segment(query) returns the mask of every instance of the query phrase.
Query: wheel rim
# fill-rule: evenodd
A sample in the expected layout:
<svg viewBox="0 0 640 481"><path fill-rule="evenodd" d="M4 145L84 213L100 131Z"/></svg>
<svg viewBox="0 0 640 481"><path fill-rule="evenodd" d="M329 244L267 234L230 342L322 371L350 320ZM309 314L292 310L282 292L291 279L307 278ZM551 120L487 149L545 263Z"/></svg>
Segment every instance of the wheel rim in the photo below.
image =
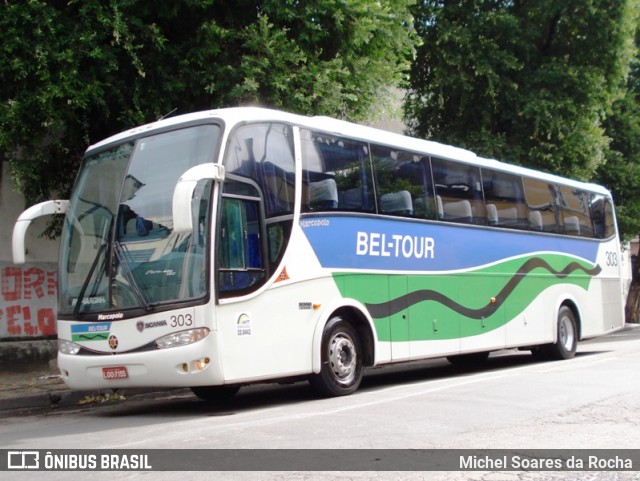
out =
<svg viewBox="0 0 640 481"><path fill-rule="evenodd" d="M355 344L351 337L343 333L337 333L331 340L328 346L329 348L328 358L332 371L337 382L342 385L348 385L356 378L357 370L357 353Z"/></svg>
<svg viewBox="0 0 640 481"><path fill-rule="evenodd" d="M565 315L563 316L559 325L559 344L567 351L572 351L574 345L575 339L574 325L570 317Z"/></svg>

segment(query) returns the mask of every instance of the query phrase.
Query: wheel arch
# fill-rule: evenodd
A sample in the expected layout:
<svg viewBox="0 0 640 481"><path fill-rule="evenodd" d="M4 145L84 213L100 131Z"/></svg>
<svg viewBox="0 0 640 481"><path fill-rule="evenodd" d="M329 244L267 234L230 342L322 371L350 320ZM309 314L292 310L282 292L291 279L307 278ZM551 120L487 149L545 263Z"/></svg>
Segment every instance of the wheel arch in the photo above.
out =
<svg viewBox="0 0 640 481"><path fill-rule="evenodd" d="M566 297L560 301L556 309L554 319L556 319L559 312L562 307L566 307L570 309L574 316L576 324L577 334L577 339L580 340L582 339L582 318L580 310L578 306L578 302L572 297ZM554 338L554 343L558 340Z"/></svg>
<svg viewBox="0 0 640 481"><path fill-rule="evenodd" d="M342 299L340 304L327 307L316 324L313 338L312 351L312 369L315 374L319 373L321 369L321 351L322 339L325 327L330 319L338 316L350 323L358 335L363 351L363 360L364 366L371 366L375 365L377 361L376 354L376 348L378 340L373 320L367 312L366 308L360 303L352 299Z"/></svg>

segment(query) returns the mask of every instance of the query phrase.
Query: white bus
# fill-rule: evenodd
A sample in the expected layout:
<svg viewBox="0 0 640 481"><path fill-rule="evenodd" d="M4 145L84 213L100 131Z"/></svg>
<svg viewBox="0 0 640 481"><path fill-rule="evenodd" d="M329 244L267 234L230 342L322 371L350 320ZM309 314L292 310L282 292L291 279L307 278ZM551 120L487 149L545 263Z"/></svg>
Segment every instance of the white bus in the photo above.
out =
<svg viewBox="0 0 640 481"><path fill-rule="evenodd" d="M159 121L111 137L88 149L69 201L49 201L26 210L15 224L13 243L15 262L25 262L24 235L31 220L41 215L66 212L59 257L58 364L66 385L79 390L155 386L190 387L201 399L214 400L234 395L242 384L306 377L323 395L347 395L358 389L365 367L444 356L455 362L483 361L491 351L520 347L542 358L572 358L578 341L623 328L625 279L611 196L607 189L479 157L469 151L323 117L305 117L261 108L232 108L196 113Z"/></svg>

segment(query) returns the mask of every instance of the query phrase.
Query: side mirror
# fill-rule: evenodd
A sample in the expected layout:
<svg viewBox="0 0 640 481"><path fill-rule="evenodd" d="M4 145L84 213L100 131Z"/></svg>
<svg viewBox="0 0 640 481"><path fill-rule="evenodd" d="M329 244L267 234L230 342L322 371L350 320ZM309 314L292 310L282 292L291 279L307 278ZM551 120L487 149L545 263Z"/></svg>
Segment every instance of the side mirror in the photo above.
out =
<svg viewBox="0 0 640 481"><path fill-rule="evenodd" d="M27 230L31 222L35 219L46 215L63 214L67 212L69 204L69 200L51 200L34 205L22 213L17 220L14 226L12 240L13 263L18 264L25 264L25 238Z"/></svg>
<svg viewBox="0 0 640 481"><path fill-rule="evenodd" d="M213 164L202 164L191 168L182 174L174 189L172 206L173 226L173 231L178 234L184 234L193 232L192 210L191 201L198 181L208 179L219 182L224 181L225 175L225 171L223 165Z"/></svg>

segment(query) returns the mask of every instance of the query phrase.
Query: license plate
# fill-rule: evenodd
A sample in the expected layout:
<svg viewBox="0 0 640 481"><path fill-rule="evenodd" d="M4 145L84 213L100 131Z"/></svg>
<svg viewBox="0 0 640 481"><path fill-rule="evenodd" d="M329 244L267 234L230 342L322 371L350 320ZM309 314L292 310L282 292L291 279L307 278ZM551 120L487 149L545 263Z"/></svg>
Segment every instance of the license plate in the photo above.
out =
<svg viewBox="0 0 640 481"><path fill-rule="evenodd" d="M128 372L126 367L122 366L115 367L103 367L102 369L103 375L103 379L108 380L115 380L124 379L128 378Z"/></svg>

